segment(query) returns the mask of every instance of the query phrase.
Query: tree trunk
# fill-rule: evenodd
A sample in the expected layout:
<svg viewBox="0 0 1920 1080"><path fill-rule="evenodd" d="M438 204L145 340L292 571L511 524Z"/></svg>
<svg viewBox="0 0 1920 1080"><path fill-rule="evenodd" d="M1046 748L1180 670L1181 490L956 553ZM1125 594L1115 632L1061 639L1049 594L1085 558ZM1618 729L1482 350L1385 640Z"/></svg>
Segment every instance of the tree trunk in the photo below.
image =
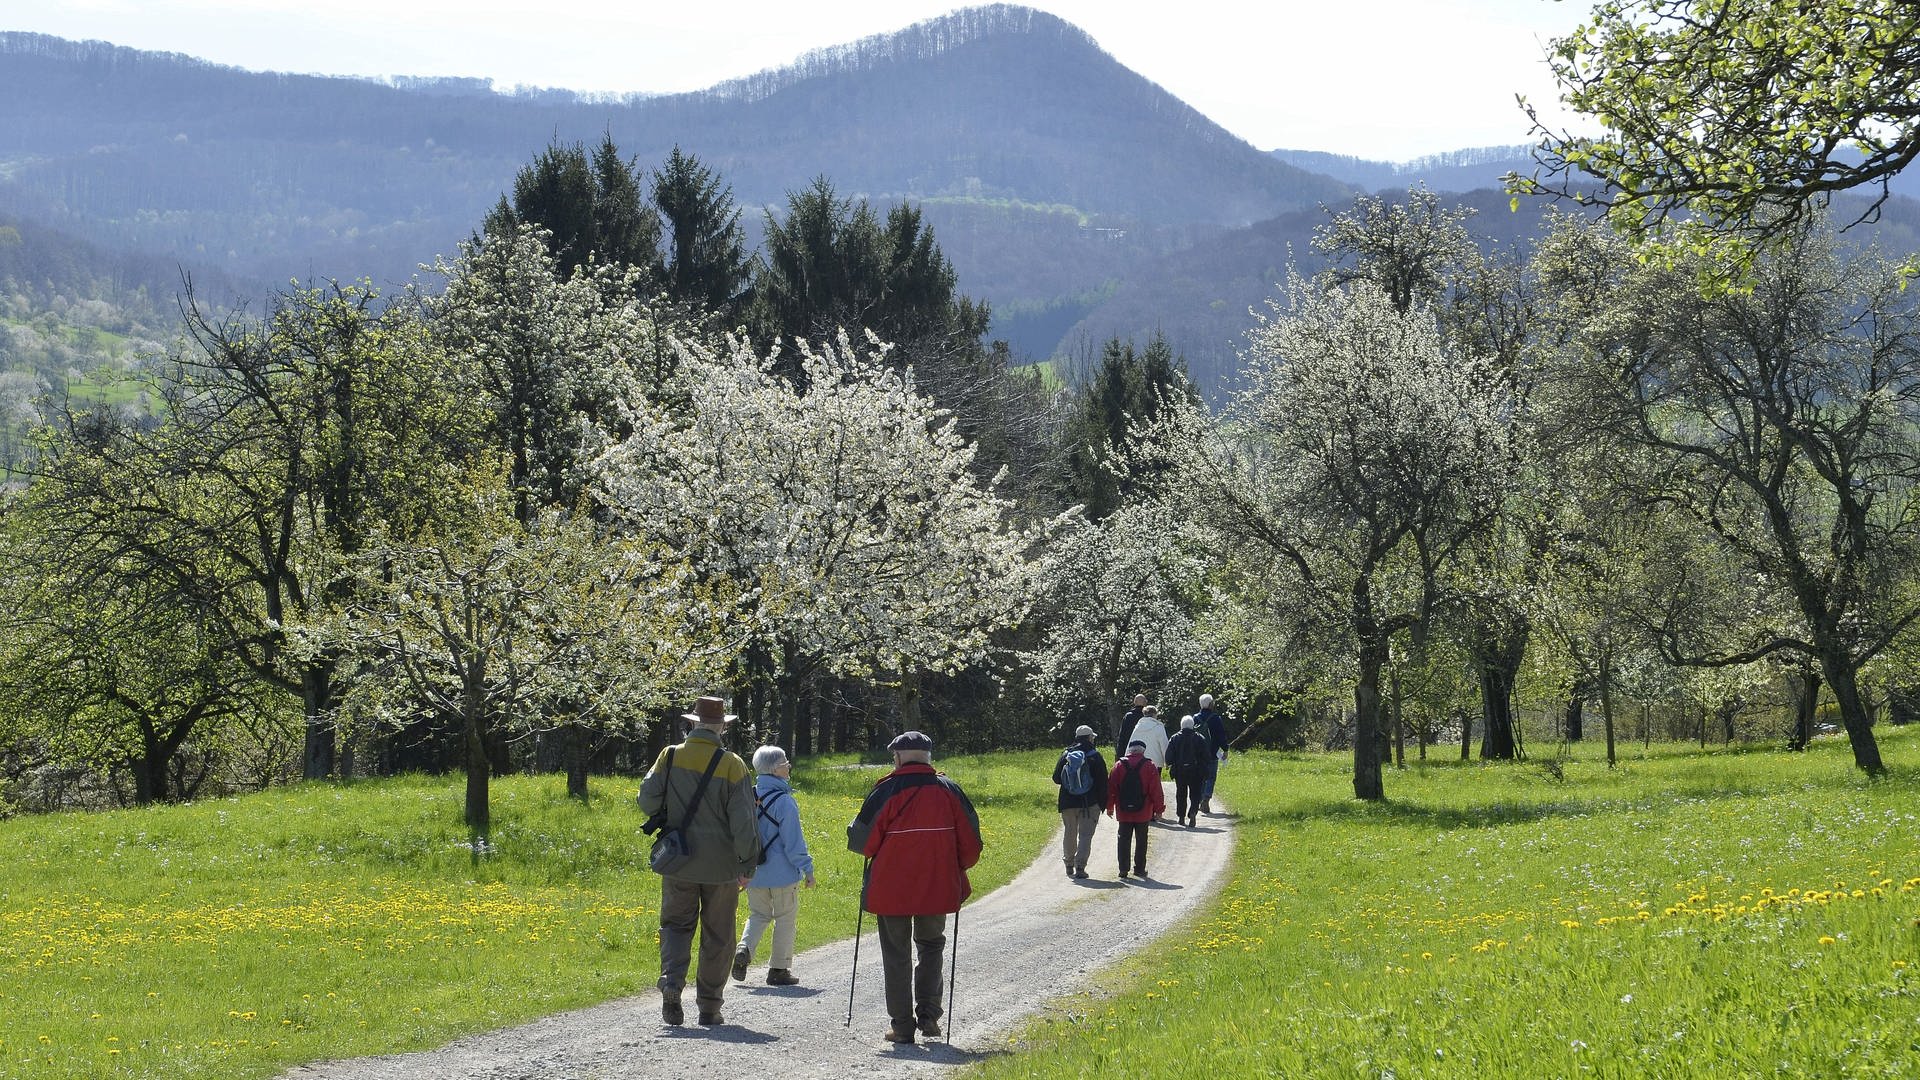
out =
<svg viewBox="0 0 1920 1080"><path fill-rule="evenodd" d="M1804 751L1810 744L1813 735L1821 682L1819 667L1814 664L1801 664L1796 671L1788 672L1787 681L1793 713L1788 749L1792 751Z"/></svg>
<svg viewBox="0 0 1920 1080"><path fill-rule="evenodd" d="M1583 740L1584 705L1585 687L1576 681L1567 703L1565 726L1565 737L1567 742L1579 742Z"/></svg>
<svg viewBox="0 0 1920 1080"><path fill-rule="evenodd" d="M1599 681L1599 689L1606 743L1606 753L1609 769L1613 768L1617 765L1615 739L1616 731L1611 692L1611 664L1608 656L1604 651L1600 660Z"/></svg>
<svg viewBox="0 0 1920 1080"><path fill-rule="evenodd" d="M1405 770L1405 733L1402 686L1397 665L1390 679L1393 740L1393 755L1396 768Z"/></svg>
<svg viewBox="0 0 1920 1080"><path fill-rule="evenodd" d="M485 838L490 828L489 784L491 773L491 762L487 745L486 704L480 681L471 671L462 696L463 726L466 755L465 822L474 837Z"/></svg>
<svg viewBox="0 0 1920 1080"><path fill-rule="evenodd" d="M1837 649L1823 650L1820 660L1825 680L1832 692L1844 727L1848 734L1857 767L1873 776L1884 775L1885 769L1873 731L1873 719L1863 703L1857 680L1857 666L1849 656Z"/></svg>
<svg viewBox="0 0 1920 1080"><path fill-rule="evenodd" d="M920 679L917 671L902 670L901 674L899 692L900 703L899 708L901 730L921 730L921 704Z"/></svg>
<svg viewBox="0 0 1920 1080"><path fill-rule="evenodd" d="M1478 656L1479 680L1482 693L1483 725L1481 756L1483 760L1514 760L1518 754L1512 705L1513 693L1530 633L1530 625L1523 620L1501 635L1482 641Z"/></svg>
<svg viewBox="0 0 1920 1080"><path fill-rule="evenodd" d="M334 773L336 765L336 734L331 713L335 704L332 684L332 663L317 663L307 667L302 673L302 696L305 719L305 733L303 751L303 778L310 780L326 779Z"/></svg>
<svg viewBox="0 0 1920 1080"><path fill-rule="evenodd" d="M1471 710L1456 705L1456 713L1459 719L1461 730L1460 758L1463 762L1469 760L1472 740Z"/></svg>
<svg viewBox="0 0 1920 1080"><path fill-rule="evenodd" d="M1512 695L1515 673L1502 665L1483 662L1479 671L1483 702L1483 729L1480 755L1483 760L1514 760L1517 752L1514 737L1514 721L1512 711Z"/></svg>
<svg viewBox="0 0 1920 1080"><path fill-rule="evenodd" d="M1920 690L1913 686L1897 685L1889 688L1888 701L1888 718L1890 725L1903 726L1913 722L1920 713Z"/></svg>
<svg viewBox="0 0 1920 1080"><path fill-rule="evenodd" d="M1385 643L1363 640L1359 650L1359 677L1355 689L1354 790L1356 799L1378 801L1385 799L1382 770L1384 734L1381 713L1380 676L1386 657Z"/></svg>
<svg viewBox="0 0 1920 1080"><path fill-rule="evenodd" d="M592 749L590 732L586 726L578 723L568 723L561 729L568 796L585 801L589 799L588 786L589 765Z"/></svg>

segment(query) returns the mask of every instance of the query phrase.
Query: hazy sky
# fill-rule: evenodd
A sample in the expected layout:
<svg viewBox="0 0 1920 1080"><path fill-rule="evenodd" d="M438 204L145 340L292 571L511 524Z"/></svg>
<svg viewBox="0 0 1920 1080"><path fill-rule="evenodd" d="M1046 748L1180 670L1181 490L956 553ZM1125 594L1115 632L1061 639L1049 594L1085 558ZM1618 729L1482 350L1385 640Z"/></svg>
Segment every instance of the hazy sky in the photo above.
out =
<svg viewBox="0 0 1920 1080"><path fill-rule="evenodd" d="M1051 12L1087 31L1108 53L1262 150L1283 147L1397 160L1458 148L1530 142L1515 92L1548 107L1558 98L1542 59L1547 41L1570 31L1591 9L1586 0L1217 0L1037 0L1027 5ZM0 27L180 53L250 69L329 74L491 77L502 88L518 84L590 91L681 92L785 64L812 49L893 31L967 5L946 0L715 0L0 0Z"/></svg>

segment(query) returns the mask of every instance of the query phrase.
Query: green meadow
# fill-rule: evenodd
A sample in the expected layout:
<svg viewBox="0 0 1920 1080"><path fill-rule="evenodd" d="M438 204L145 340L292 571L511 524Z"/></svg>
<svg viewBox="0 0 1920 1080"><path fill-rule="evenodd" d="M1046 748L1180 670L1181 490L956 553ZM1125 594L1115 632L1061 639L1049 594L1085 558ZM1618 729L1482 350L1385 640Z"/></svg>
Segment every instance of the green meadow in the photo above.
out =
<svg viewBox="0 0 1920 1080"><path fill-rule="evenodd" d="M1031 1024L980 1076L1172 1075L1375 1078L1726 1077L1920 1077L1920 729L1879 729L1891 775L1875 782L1854 769L1845 743L1826 739L1805 755L1766 749L1702 753L1691 747L1635 749L1610 771L1593 747L1578 748L1557 777L1545 766L1438 763L1388 773L1386 805L1355 803L1345 761L1329 757L1237 757L1219 783L1239 814L1234 874L1217 907L1182 933Z"/></svg>
<svg viewBox="0 0 1920 1080"><path fill-rule="evenodd" d="M1026 1025L970 1076L1546 1077L1914 1076L1920 1049L1920 729L1881 729L1890 775L1875 782L1856 772L1844 744L1825 739L1810 753L1637 748L1611 771L1582 746L1559 767L1434 762L1389 774L1386 805L1354 803L1344 757L1255 753L1233 758L1220 781L1239 818L1232 881L1188 926ZM0 821L0 1075L11 1077L261 1077L303 1060L433 1047L460 1035L652 987L657 883L645 869L633 780L597 780L588 804L566 799L560 777L505 778L495 784L492 852L476 856L460 823L460 780L420 778L301 786L183 806ZM795 779L821 886L801 897L800 947L850 935L860 868L841 831L878 771L841 758L803 762ZM1049 751L942 759L980 806L988 849L975 883L982 892L1005 882L1038 853L1055 825ZM799 968L809 983L843 977Z"/></svg>

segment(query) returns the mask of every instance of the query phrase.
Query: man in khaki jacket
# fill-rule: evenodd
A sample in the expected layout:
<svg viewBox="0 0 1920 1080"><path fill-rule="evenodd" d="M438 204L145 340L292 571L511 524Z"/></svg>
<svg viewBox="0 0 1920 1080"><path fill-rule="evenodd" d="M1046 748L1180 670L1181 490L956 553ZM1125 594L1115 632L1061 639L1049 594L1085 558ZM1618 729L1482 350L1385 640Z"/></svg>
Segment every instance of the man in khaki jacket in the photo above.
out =
<svg viewBox="0 0 1920 1080"><path fill-rule="evenodd" d="M693 725L684 741L663 751L642 782L638 797L640 809L651 817L664 811L666 823L684 829L693 862L669 876L663 876L660 921L662 1019L671 1026L685 1023L681 997L689 965L696 924L701 937L696 980L696 999L701 1025L723 1024L722 999L734 947L738 897L757 865L759 850L751 776L743 759L723 747L722 738L736 717L725 710L725 702L717 697L700 697L685 718ZM689 806L711 762L715 767L698 804Z"/></svg>

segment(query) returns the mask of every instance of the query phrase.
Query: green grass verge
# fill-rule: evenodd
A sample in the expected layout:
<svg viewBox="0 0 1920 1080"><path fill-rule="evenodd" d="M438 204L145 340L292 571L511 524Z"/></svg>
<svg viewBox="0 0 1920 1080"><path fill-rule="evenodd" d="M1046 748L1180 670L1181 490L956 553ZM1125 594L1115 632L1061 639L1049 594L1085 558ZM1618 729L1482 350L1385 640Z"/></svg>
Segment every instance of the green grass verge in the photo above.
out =
<svg viewBox="0 0 1920 1080"><path fill-rule="evenodd" d="M1827 739L1805 755L1763 750L1701 754L1686 748L1637 749L1613 771L1583 747L1555 780L1542 766L1434 763L1388 774L1386 805L1356 804L1346 759L1253 754L1234 759L1219 785L1241 815L1232 881L1214 908L1187 930L1054 1008L970 1077L1190 1076L1535 1078L1540 1077L1915 1077L1920 1058L1920 729L1879 729L1891 776L1872 782L1854 769L1845 742Z"/></svg>
<svg viewBox="0 0 1920 1080"><path fill-rule="evenodd" d="M509 777L494 783L494 854L477 861L466 843L459 780L412 777L341 785L305 784L239 798L141 810L15 818L0 823L0 1076L23 1079L93 1077L236 1078L270 1076L301 1061L427 1048L473 1032L651 988L657 972L658 879L646 870L632 779L595 780L589 804L567 799L559 777ZM802 762L794 780L821 887L801 894L799 947L851 936L862 860L845 849L844 827L880 770L839 758ZM979 893L998 887L1031 862L1056 822L1047 751L938 761L968 790L981 814L987 849L972 878ZM800 971L811 982L840 974Z"/></svg>

